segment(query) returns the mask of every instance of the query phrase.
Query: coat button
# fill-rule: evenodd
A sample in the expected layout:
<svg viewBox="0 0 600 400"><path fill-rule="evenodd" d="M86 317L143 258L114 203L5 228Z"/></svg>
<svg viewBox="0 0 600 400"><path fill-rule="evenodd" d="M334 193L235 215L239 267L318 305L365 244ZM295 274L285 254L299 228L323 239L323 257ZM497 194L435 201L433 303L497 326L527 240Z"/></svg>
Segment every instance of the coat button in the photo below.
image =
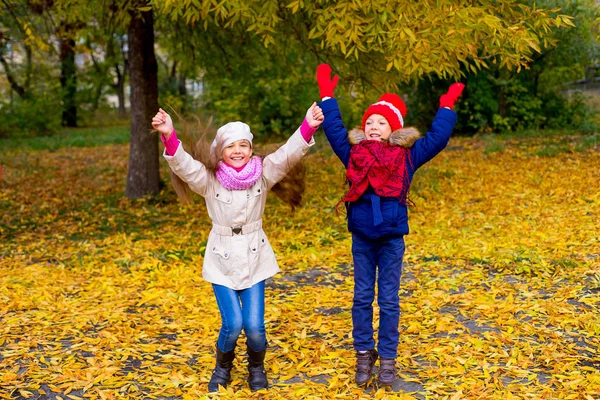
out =
<svg viewBox="0 0 600 400"><path fill-rule="evenodd" d="M258 189L257 192L260 193L261 191L261 189Z"/></svg>
<svg viewBox="0 0 600 400"><path fill-rule="evenodd" d="M219 194L217 192L216 197L219 197Z"/></svg>
<svg viewBox="0 0 600 400"><path fill-rule="evenodd" d="M256 248L253 248L252 251L255 252L256 250Z"/></svg>

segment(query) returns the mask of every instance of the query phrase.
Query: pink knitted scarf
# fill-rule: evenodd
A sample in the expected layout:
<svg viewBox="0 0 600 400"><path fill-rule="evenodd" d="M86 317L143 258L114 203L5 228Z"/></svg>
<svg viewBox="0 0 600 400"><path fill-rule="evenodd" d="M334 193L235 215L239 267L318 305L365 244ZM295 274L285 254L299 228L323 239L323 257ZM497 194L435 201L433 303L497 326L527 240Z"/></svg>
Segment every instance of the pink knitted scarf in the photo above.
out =
<svg viewBox="0 0 600 400"><path fill-rule="evenodd" d="M256 156L251 158L248 162L239 172L233 167L221 161L217 164L216 176L220 183L228 190L244 190L249 188L262 176L262 159Z"/></svg>

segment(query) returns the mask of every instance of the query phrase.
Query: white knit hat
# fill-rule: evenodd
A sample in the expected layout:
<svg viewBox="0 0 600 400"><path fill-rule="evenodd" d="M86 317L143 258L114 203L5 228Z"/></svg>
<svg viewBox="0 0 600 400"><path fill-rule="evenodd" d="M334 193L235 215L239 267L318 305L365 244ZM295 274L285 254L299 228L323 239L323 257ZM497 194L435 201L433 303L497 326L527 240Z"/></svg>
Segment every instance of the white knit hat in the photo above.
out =
<svg viewBox="0 0 600 400"><path fill-rule="evenodd" d="M239 140L248 140L252 147L253 134L252 134L248 125L239 121L231 122L219 128L210 148L210 151L212 158L218 161L224 148L233 143Z"/></svg>

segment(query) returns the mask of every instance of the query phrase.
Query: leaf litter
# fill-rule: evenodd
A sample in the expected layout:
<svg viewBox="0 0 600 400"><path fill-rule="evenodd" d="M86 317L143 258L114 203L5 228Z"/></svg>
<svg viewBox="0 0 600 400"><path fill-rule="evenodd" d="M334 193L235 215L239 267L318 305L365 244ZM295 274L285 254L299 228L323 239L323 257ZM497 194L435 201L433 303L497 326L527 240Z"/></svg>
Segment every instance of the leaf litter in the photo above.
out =
<svg viewBox="0 0 600 400"><path fill-rule="evenodd" d="M564 153L557 157L536 157L535 142L509 142L503 152L486 154L479 139L454 138L452 151L443 152L416 174L411 193L413 202L402 283L398 380L388 389L377 387L376 381L361 389L353 383L354 359L351 334L352 274L351 244L342 215L337 215L334 206L344 193L344 172L330 150L322 144L308 156L308 180L305 204L294 214L273 195L268 200L265 227L283 271L267 283L266 319L269 348L266 363L271 389L253 393L247 387L244 354L237 354L230 387L215 396L206 394L220 321L211 286L201 279L202 258L210 225L201 199L191 206L180 205L169 187L154 198L131 201L123 198L128 149L123 145L17 153L2 159L0 282L0 399L196 399L201 398L322 399L353 398L376 399L523 399L527 398L592 399L600 397L600 315L598 311L600 292L600 181L597 177L600 161L597 151ZM160 174L167 180L167 169L163 162ZM242 336L238 349L246 346Z"/></svg>

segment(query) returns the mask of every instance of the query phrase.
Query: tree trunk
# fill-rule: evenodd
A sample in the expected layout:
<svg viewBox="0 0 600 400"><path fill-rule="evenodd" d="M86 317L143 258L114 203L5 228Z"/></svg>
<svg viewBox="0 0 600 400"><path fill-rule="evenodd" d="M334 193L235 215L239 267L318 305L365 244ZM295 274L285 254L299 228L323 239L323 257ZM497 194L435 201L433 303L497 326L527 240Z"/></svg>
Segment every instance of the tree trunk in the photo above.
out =
<svg viewBox="0 0 600 400"><path fill-rule="evenodd" d="M179 86L178 84L179 94L182 96L187 96L186 79L184 75L180 75L179 78Z"/></svg>
<svg viewBox="0 0 600 400"><path fill-rule="evenodd" d="M100 98L101 99L103 95L104 83L100 82L99 81L96 85L94 95L92 102L92 106L91 111L94 113L98 110L100 102Z"/></svg>
<svg viewBox="0 0 600 400"><path fill-rule="evenodd" d="M120 46L120 51L122 55L123 65L123 72L120 76L119 89L119 115L122 119L126 117L126 104L125 87L126 79L129 73L129 62L126 49L125 51L125 43L121 35L119 40ZM158 90L157 88L157 94ZM157 97L158 98L158 93Z"/></svg>
<svg viewBox="0 0 600 400"><path fill-rule="evenodd" d="M160 189L158 138L156 134L151 133L151 118L158 110L157 63L154 48L153 18L152 11L138 13L134 9L128 32L129 63L131 98L131 118L129 164L126 188L126 197L131 198L138 198L150 194L157 194ZM145 1L135 1L134 5L145 5Z"/></svg>
<svg viewBox="0 0 600 400"><path fill-rule="evenodd" d="M118 112L119 118L126 118L125 95L125 78L127 71L126 66L124 69L126 73L121 73L121 69L119 65L115 65L115 70L117 77L117 81L114 87L116 91L118 98Z"/></svg>
<svg viewBox="0 0 600 400"><path fill-rule="evenodd" d="M73 127L77 127L77 108L75 96L77 90L75 56L74 48L75 44L74 40L69 38L61 38L60 43L60 50L61 72L60 82L63 91L62 96L63 100L62 123L63 126Z"/></svg>
<svg viewBox="0 0 600 400"><path fill-rule="evenodd" d="M118 112L119 118L123 119L124 118L126 117L125 94L125 82L124 78L120 78L120 79L117 83L118 106Z"/></svg>
<svg viewBox="0 0 600 400"><path fill-rule="evenodd" d="M10 85L11 91L11 104L12 102L12 95L13 91L17 93L22 99L28 98L28 94L25 88L19 85L8 63L2 55L0 51L0 64L2 64L4 68L7 79Z"/></svg>
<svg viewBox="0 0 600 400"><path fill-rule="evenodd" d="M94 89L94 96L92 102L92 106L91 110L94 114L98 110L101 99L103 95L103 91L108 82L108 73L105 66L97 61L95 57L93 51L90 55L95 72L99 78L96 82ZM108 51L107 56L108 58Z"/></svg>

